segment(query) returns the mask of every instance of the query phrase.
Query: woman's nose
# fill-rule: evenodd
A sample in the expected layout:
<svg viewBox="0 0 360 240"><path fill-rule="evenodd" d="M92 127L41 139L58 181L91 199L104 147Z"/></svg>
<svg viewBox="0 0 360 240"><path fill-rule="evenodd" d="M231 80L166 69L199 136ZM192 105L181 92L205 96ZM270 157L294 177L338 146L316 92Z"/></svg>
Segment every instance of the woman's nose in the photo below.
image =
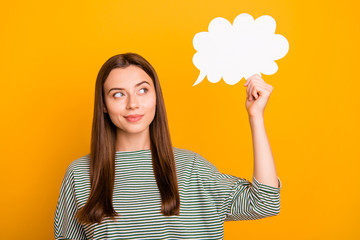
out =
<svg viewBox="0 0 360 240"><path fill-rule="evenodd" d="M136 96L129 95L128 100L128 101L127 105L128 109L132 109L138 107L138 100Z"/></svg>

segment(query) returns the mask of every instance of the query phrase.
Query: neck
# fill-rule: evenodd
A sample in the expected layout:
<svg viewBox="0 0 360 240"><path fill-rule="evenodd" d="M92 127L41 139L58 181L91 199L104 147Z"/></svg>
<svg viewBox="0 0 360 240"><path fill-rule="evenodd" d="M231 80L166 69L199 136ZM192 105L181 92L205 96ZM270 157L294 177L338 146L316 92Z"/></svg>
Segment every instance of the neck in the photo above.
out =
<svg viewBox="0 0 360 240"><path fill-rule="evenodd" d="M149 129L145 131L137 133L127 133L117 129L116 140L116 151L132 151L150 149L150 138Z"/></svg>

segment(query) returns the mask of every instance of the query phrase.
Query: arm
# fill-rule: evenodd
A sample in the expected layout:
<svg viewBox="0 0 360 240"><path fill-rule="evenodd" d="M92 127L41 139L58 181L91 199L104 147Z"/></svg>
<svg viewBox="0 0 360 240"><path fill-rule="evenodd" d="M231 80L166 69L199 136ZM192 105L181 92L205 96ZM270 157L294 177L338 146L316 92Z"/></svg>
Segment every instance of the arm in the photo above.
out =
<svg viewBox="0 0 360 240"><path fill-rule="evenodd" d="M259 183L255 177L251 184L251 182L243 178L219 172L217 168L214 165L199 154L195 153L195 157L193 167L195 168L189 172L196 174L196 176L192 179L197 179L196 181L201 183L199 186L199 190L206 194L208 200L210 200L211 205L214 205L224 221L253 220L278 215L280 211L280 186L277 188Z"/></svg>
<svg viewBox="0 0 360 240"><path fill-rule="evenodd" d="M269 98L272 91L273 87L265 82L260 76L256 74L248 78L244 86L247 87L246 92L247 90L246 108L248 112L253 142L254 160L254 171L253 175L260 183L275 187L278 187L278 183L276 169L269 142L266 133L264 123L264 111Z"/></svg>
<svg viewBox="0 0 360 240"><path fill-rule="evenodd" d="M258 117L253 117L249 116L249 120L251 129L253 145L254 157L254 169L253 176L261 183L274 187L278 187L277 174L275 164L269 142L268 138L266 134L264 122L264 118L262 116Z"/></svg>
<svg viewBox="0 0 360 240"><path fill-rule="evenodd" d="M78 208L76 195L75 192L75 187L74 168L78 161L73 161L68 167L65 173L61 186L57 204L55 212L54 221L54 233L55 239L76 239L78 240L83 239L87 239L84 227L79 223L75 217L76 212Z"/></svg>

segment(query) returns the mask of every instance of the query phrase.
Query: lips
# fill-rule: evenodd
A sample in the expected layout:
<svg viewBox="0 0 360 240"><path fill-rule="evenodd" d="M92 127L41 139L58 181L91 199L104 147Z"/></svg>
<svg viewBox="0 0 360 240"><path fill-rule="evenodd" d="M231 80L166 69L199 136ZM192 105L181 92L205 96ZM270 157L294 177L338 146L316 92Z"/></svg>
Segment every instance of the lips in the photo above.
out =
<svg viewBox="0 0 360 240"><path fill-rule="evenodd" d="M143 116L144 115L135 114L137 115L129 115L125 116L126 119L131 122L135 122L140 120Z"/></svg>

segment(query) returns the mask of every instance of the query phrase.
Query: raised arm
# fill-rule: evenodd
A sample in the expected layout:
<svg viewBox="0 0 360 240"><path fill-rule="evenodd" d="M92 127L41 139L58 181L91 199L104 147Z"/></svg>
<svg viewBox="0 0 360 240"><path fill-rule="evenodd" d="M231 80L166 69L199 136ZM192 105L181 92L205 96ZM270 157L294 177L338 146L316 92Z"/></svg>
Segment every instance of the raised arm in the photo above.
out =
<svg viewBox="0 0 360 240"><path fill-rule="evenodd" d="M278 187L277 173L269 142L266 133L264 123L264 119L259 117L260 118L253 118L249 117L250 124L251 128L253 145L254 157L254 169L253 176L261 183L274 187Z"/></svg>
<svg viewBox="0 0 360 240"><path fill-rule="evenodd" d="M279 187L278 179L274 160L267 135L265 130L264 119L264 110L273 89L273 87L265 82L260 76L256 74L246 80L245 86L247 91L246 108L248 113L252 136L254 156L254 170L253 175L260 183L275 187Z"/></svg>

